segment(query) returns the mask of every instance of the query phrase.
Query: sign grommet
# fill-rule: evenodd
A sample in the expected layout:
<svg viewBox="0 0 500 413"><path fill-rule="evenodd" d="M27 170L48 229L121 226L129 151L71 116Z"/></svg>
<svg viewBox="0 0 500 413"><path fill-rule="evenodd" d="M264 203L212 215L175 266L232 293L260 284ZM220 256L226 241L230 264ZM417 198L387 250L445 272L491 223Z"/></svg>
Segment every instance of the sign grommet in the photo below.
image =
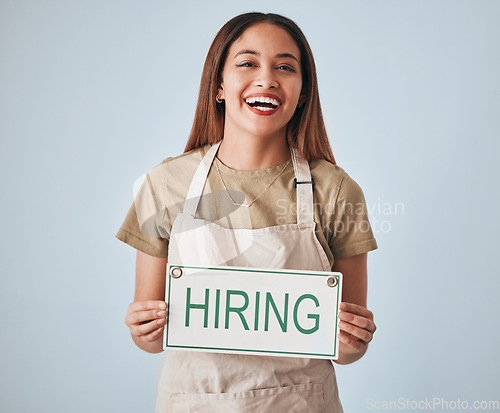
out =
<svg viewBox="0 0 500 413"><path fill-rule="evenodd" d="M337 278L332 276L327 279L327 285L330 287L336 287L338 283Z"/></svg>
<svg viewBox="0 0 500 413"><path fill-rule="evenodd" d="M172 267L170 271L171 276L176 279L181 277L183 273L181 268L179 267Z"/></svg>

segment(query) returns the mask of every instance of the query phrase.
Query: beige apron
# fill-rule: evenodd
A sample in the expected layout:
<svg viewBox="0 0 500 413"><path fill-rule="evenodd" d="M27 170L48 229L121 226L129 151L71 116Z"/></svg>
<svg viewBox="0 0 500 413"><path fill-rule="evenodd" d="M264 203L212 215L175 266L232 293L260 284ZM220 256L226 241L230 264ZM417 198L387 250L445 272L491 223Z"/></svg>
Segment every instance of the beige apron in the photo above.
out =
<svg viewBox="0 0 500 413"><path fill-rule="evenodd" d="M330 360L180 351L167 350L159 385L156 412L252 413L269 412L275 413L308 412L342 412L333 365ZM217 265L325 271L331 271L327 257L315 234L315 223L313 217L313 195L311 183L297 184L297 224L282 225L258 229L230 229L195 217L211 165L221 142L217 142L209 149L199 166L191 183L182 214L177 215L171 232L168 257L170 263L208 266ZM308 162L301 157L298 151L292 148L291 152L296 182L311 182L311 177Z"/></svg>

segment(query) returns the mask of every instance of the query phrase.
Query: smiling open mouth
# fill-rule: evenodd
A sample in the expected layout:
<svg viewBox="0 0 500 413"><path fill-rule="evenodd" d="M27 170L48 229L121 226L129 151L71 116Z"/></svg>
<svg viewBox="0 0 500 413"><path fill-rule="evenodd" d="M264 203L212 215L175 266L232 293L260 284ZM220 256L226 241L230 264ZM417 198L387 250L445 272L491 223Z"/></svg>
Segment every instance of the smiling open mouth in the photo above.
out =
<svg viewBox="0 0 500 413"><path fill-rule="evenodd" d="M253 97L245 100L248 106L264 112L273 111L279 108L280 104L278 100L272 98L264 97Z"/></svg>

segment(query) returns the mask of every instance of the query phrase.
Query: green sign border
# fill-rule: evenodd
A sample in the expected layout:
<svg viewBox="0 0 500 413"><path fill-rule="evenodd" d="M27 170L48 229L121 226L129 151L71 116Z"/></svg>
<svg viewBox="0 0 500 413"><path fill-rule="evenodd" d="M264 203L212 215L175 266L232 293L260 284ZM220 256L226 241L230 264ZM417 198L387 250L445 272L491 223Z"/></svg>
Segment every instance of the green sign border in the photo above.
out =
<svg viewBox="0 0 500 413"><path fill-rule="evenodd" d="M189 349L208 350L231 351L232 354L238 354L234 352L262 353L283 354L303 356L318 356L335 358L337 355L337 341L338 319L338 304L336 309L335 326L334 354L306 353L283 351L261 350L210 347L190 346L168 345L169 331L169 313L167 310L167 319L165 339L164 343L166 348L176 349ZM172 267L175 267L193 269L200 269L222 271L236 271L258 273L266 273L283 274L284 271L288 274L310 276L328 277L333 276L337 278L337 282L339 283L340 276L331 273L325 274L302 272L296 272L285 270L281 271L263 270L240 267L215 267L191 266L168 264L167 271ZM171 284L172 278L169 271L166 272L169 279L169 290L167 300L168 305L170 301ZM337 288L337 303L339 303L339 298L340 288Z"/></svg>

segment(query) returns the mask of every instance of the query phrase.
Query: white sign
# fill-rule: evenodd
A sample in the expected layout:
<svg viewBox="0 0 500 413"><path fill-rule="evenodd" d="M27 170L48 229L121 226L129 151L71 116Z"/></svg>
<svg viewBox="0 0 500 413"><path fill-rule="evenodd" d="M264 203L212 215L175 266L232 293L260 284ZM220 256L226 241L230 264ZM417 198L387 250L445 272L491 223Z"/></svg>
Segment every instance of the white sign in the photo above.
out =
<svg viewBox="0 0 500 413"><path fill-rule="evenodd" d="M205 267L168 264L167 271L166 300L168 307L167 323L164 335L164 348L168 349L278 356L338 359L338 316L342 287L342 274L337 272L285 270L272 270L236 267Z"/></svg>

